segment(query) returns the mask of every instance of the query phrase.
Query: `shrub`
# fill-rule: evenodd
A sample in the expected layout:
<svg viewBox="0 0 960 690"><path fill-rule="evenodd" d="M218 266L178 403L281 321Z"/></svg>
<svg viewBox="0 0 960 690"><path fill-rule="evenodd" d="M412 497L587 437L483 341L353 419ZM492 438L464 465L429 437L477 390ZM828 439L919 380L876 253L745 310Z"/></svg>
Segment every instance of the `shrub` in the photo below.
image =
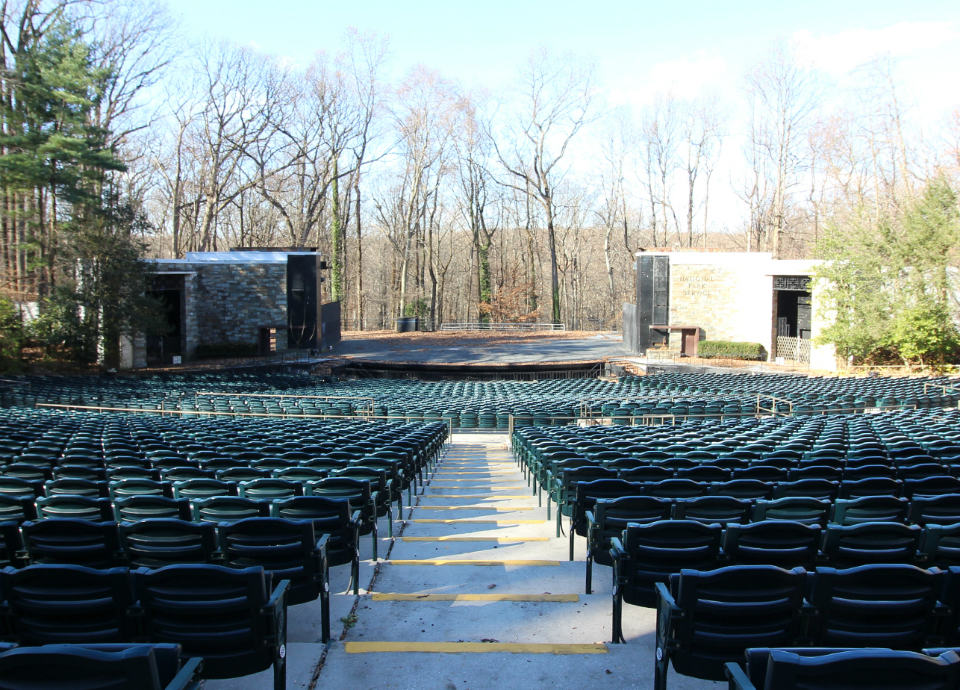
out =
<svg viewBox="0 0 960 690"><path fill-rule="evenodd" d="M221 342L215 343L199 344L196 348L194 355L195 359L207 359L249 357L257 356L258 352L258 347L256 343L232 342Z"/></svg>
<svg viewBox="0 0 960 690"><path fill-rule="evenodd" d="M764 347L760 343L744 342L733 342L704 340L699 342L697 351L700 358L720 358L761 361L766 360L767 354Z"/></svg>

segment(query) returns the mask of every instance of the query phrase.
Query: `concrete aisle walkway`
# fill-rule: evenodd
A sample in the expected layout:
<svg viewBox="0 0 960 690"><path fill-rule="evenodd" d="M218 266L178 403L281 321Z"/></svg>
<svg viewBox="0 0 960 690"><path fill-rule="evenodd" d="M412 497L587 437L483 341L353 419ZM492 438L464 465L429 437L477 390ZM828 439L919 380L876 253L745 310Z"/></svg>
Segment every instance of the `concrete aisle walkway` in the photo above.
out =
<svg viewBox="0 0 960 690"><path fill-rule="evenodd" d="M380 562L366 591L358 599L354 617L333 618L334 630L343 632L331 645L314 687L342 690L379 690L385 688L444 690L478 690L490 688L651 688L653 680L655 613L651 610L625 606L624 627L628 645L605 644L610 641L611 569L595 567L594 595L584 596L584 539L577 538L576 562L567 561L567 538L555 539L555 523L546 521L546 507L539 507L508 450L506 435L458 435L413 507L404 510L406 525L390 551L388 560ZM721 684L692 680L670 673L670 689L719 688ZM388 542L381 545L380 555L387 553Z"/></svg>

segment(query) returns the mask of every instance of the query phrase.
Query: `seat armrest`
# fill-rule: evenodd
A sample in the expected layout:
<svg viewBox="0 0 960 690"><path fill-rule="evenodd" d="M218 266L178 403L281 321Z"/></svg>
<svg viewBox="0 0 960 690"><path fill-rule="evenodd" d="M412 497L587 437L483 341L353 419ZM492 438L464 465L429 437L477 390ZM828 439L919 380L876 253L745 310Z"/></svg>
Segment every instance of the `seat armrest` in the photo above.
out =
<svg viewBox="0 0 960 690"><path fill-rule="evenodd" d="M354 525L358 527L362 522L362 516L361 518L362 512L359 510L355 510L351 515L351 521Z"/></svg>
<svg viewBox="0 0 960 690"><path fill-rule="evenodd" d="M203 659L200 657L195 657L187 660L177 674L164 690L190 690L200 686L194 679L202 670L202 665Z"/></svg>
<svg viewBox="0 0 960 690"><path fill-rule="evenodd" d="M619 538L613 537L611 541L610 553L613 560L618 561L626 557L626 554Z"/></svg>
<svg viewBox="0 0 960 690"><path fill-rule="evenodd" d="M264 608L267 610L275 610L281 601L285 596L290 586L290 580L282 580L273 591L269 600Z"/></svg>
<svg viewBox="0 0 960 690"><path fill-rule="evenodd" d="M671 612L682 612L682 610L676 603L666 584L661 582L654 583L656 591L658 595L658 609L665 607Z"/></svg>
<svg viewBox="0 0 960 690"><path fill-rule="evenodd" d="M732 662L725 663L725 673L729 681L728 690L757 690L739 664Z"/></svg>

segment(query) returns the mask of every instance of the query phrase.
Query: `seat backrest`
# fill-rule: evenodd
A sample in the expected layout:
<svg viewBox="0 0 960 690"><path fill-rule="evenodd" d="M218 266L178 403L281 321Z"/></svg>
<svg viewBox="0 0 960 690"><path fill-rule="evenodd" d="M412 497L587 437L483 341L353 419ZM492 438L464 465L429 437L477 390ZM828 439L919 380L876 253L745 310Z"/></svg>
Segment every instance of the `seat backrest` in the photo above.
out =
<svg viewBox="0 0 960 690"><path fill-rule="evenodd" d="M960 478L949 476L931 476L923 479L912 479L908 478L904 480L904 485L903 494L906 498L911 499L918 497L926 497L960 493Z"/></svg>
<svg viewBox="0 0 960 690"><path fill-rule="evenodd" d="M937 628L936 605L943 589L944 573L937 569L923 570L912 565L896 564L872 564L847 569L817 568L809 593L809 601L818 611L818 615L810 624L814 644L826 647L887 647L899 649L919 649L930 641Z"/></svg>
<svg viewBox="0 0 960 690"><path fill-rule="evenodd" d="M11 613L12 634L22 645L35 645L69 643L114 643L129 640L136 633L127 609L135 602L128 569L118 568L99 570L73 565L32 565L18 570L8 568L0 571L0 596L7 604Z"/></svg>
<svg viewBox="0 0 960 690"><path fill-rule="evenodd" d="M831 505L830 501L812 498L794 497L790 497L769 501L757 501L754 507L752 519L755 523L766 520L784 520L825 526L829 517Z"/></svg>
<svg viewBox="0 0 960 690"><path fill-rule="evenodd" d="M928 524L949 525L960 523L960 494L949 494L935 497L916 497L910 503L910 509L908 517L909 522L923 526Z"/></svg>
<svg viewBox="0 0 960 690"><path fill-rule="evenodd" d="M609 500L629 496L641 496L643 485L618 479L602 479L589 482L579 482L576 486L576 491L573 498L574 511L572 516L574 527L581 536L586 536L582 533L585 526L585 513L594 509L598 500L603 499Z"/></svg>
<svg viewBox="0 0 960 690"><path fill-rule="evenodd" d="M251 518L231 523L222 523L218 528L220 551L223 555L223 565L233 568L243 568L260 566L274 574L275 580L289 580L291 584L287 603L292 605L314 600L319 596L323 585L321 572L322 566L317 546L313 522L309 520L293 521L277 518Z"/></svg>
<svg viewBox="0 0 960 690"><path fill-rule="evenodd" d="M910 504L906 499L889 496L865 496L850 500L838 499L834 503L831 511L830 522L840 525L853 525L868 522L890 522L905 523Z"/></svg>
<svg viewBox="0 0 960 690"><path fill-rule="evenodd" d="M709 525L689 520L668 520L639 525L630 522L622 536L623 549L631 557L621 564L623 599L631 604L650 607L655 606L655 582L669 582L669 576L686 568L701 570L710 570L716 567L719 558L722 533L722 526L718 524Z"/></svg>
<svg viewBox="0 0 960 690"><path fill-rule="evenodd" d="M30 563L67 564L85 566L95 568L106 568L123 565L117 523L113 521L105 522L95 522L71 518L51 518L34 522L26 522L21 527L25 547Z"/></svg>
<svg viewBox="0 0 960 690"><path fill-rule="evenodd" d="M769 520L745 525L737 524L728 524L724 535L723 550L735 565L771 565L789 569L799 567L810 569L815 567L821 541L821 529L819 525L779 520Z"/></svg>
<svg viewBox="0 0 960 690"><path fill-rule="evenodd" d="M672 499L689 498L705 495L707 490L707 485L702 483L687 479L671 479L659 482L647 482L643 483L643 494L649 496Z"/></svg>
<svg viewBox="0 0 960 690"><path fill-rule="evenodd" d="M135 590L139 603L143 633L149 640L176 640L182 645L184 658L204 658L204 678L233 678L265 670L273 664L279 645L285 644L285 630L276 630L276 618L266 610L274 585L272 574L259 566L237 570L215 565L175 565L155 570L139 569L133 573Z"/></svg>
<svg viewBox="0 0 960 690"><path fill-rule="evenodd" d="M730 523L743 523L749 521L753 502L728 496L703 496L694 498L674 501L672 519L689 520L694 520L708 524L717 523L723 525Z"/></svg>
<svg viewBox="0 0 960 690"><path fill-rule="evenodd" d="M960 682L960 656L950 650L935 658L914 652L883 649L838 650L831 654L811 656L792 650L770 650L763 686L758 686L766 690L815 690L819 688L834 690L855 690L861 688L881 690L905 690L919 688L926 690L954 690Z"/></svg>
<svg viewBox="0 0 960 690"><path fill-rule="evenodd" d="M672 635L680 647L670 656L677 673L703 678L722 678L724 663L743 660L746 649L766 644L769 639L773 645L794 646L800 636L804 622L801 612L803 608L807 574L802 568L791 570L765 565L728 566L708 572L684 569L670 577L670 589L678 606L685 612L677 619Z"/></svg>
<svg viewBox="0 0 960 690"><path fill-rule="evenodd" d="M708 486L709 495L726 496L746 500L767 499L773 496L774 485L758 479L741 479L732 479L730 482L715 483Z"/></svg>
<svg viewBox="0 0 960 690"><path fill-rule="evenodd" d="M233 496L217 496L204 499L196 499L191 502L193 506L193 520L197 522L209 522L218 523L226 521L232 521L255 517L266 517L270 515L270 503L265 501L255 501L250 499Z"/></svg>
<svg viewBox="0 0 960 690"><path fill-rule="evenodd" d="M901 496L903 489L903 481L886 477L869 477L860 479L845 480L841 483L839 497L843 499L853 499L870 496L884 496L897 497Z"/></svg>
<svg viewBox="0 0 960 690"><path fill-rule="evenodd" d="M200 523L174 519L164 519L160 518L121 523L120 528L120 544L132 568L158 568L175 564L200 563L216 563L217 542L215 525L208 523Z"/></svg>
<svg viewBox="0 0 960 690"><path fill-rule="evenodd" d="M927 557L927 567L936 567L944 569L960 566L960 523L948 526L929 524L923 528L918 549Z"/></svg>
<svg viewBox="0 0 960 690"><path fill-rule="evenodd" d="M164 518L187 520L193 519L188 499L176 499L159 496L128 496L130 497L115 500L113 504L115 519L119 522L134 522L145 519Z"/></svg>
<svg viewBox="0 0 960 690"><path fill-rule="evenodd" d="M822 499L831 501L837 498L839 491L839 482L820 479L806 479L790 482L783 482L776 485L774 492L774 498L803 497Z"/></svg>
<svg viewBox="0 0 960 690"><path fill-rule="evenodd" d="M831 566L837 568L848 568L871 563L901 563L912 564L916 562L922 529L916 525L909 526L892 522L866 522L855 525L847 526L829 525L824 537L823 551Z"/></svg>
<svg viewBox="0 0 960 690"><path fill-rule="evenodd" d="M104 645L99 648L76 645L47 645L40 647L23 647L0 654L0 689L42 687L46 690L77 690L81 688L103 690L164 690L173 679L179 666L179 645Z"/></svg>

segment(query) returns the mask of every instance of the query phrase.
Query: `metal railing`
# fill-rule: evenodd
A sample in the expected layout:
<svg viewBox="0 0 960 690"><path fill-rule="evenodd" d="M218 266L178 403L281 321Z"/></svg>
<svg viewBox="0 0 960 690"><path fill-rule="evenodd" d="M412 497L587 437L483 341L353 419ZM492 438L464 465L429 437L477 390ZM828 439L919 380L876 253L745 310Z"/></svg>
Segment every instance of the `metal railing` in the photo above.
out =
<svg viewBox="0 0 960 690"><path fill-rule="evenodd" d="M375 397L369 396L344 396L322 395L308 395L292 393L280 394L256 393L236 393L222 392L194 391L195 398L200 396L217 397L258 398L279 398L281 403L284 398L301 399L330 400L354 400L366 403L364 407L356 409L359 412L373 412L376 401Z"/></svg>
<svg viewBox="0 0 960 690"><path fill-rule="evenodd" d="M560 323L481 323L453 322L455 323L443 323L440 327L440 331L566 331L566 324Z"/></svg>

